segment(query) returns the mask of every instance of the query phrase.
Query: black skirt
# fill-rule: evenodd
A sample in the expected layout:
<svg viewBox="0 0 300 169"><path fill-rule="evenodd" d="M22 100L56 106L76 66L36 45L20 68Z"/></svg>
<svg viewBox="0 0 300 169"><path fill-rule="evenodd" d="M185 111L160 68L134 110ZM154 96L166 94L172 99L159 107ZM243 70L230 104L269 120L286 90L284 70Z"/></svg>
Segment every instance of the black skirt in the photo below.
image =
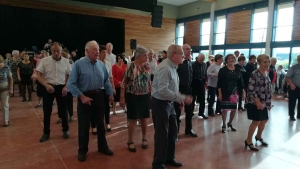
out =
<svg viewBox="0 0 300 169"><path fill-rule="evenodd" d="M31 75L21 74L20 76L21 80L21 84L24 85L32 85L32 82Z"/></svg>
<svg viewBox="0 0 300 169"><path fill-rule="evenodd" d="M268 120L269 119L268 114L268 110L269 109L265 108L262 110L258 110L256 105L252 104L247 104L247 115L249 120L258 121Z"/></svg>
<svg viewBox="0 0 300 169"><path fill-rule="evenodd" d="M149 118L150 116L150 100L149 94L141 95L135 95L130 93L126 93L126 96L127 116L128 119L138 119Z"/></svg>
<svg viewBox="0 0 300 169"><path fill-rule="evenodd" d="M116 92L116 94L114 96L114 102L120 102L120 92L121 88L115 88Z"/></svg>

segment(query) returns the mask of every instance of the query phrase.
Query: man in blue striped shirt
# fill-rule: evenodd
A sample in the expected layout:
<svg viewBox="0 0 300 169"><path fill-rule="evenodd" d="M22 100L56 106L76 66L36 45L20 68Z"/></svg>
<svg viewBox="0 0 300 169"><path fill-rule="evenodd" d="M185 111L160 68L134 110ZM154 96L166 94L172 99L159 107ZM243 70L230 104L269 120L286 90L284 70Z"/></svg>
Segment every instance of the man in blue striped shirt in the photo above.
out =
<svg viewBox="0 0 300 169"><path fill-rule="evenodd" d="M105 66L101 61L97 60L99 53L99 47L96 41L91 41L86 44L85 49L86 57L77 61L76 61L71 72L68 82L68 90L74 97L78 97L78 104L77 108L78 118L78 133L79 141L78 160L82 162L86 160L86 153L88 152L89 132L90 125L91 121L92 113L95 113L97 128L98 152L100 152L110 156L114 154L108 147L105 135L104 122L103 120L105 107L104 102L104 94L100 88L104 87L106 94L109 95L109 99L112 104L113 100L113 91L109 80L109 76Z"/></svg>

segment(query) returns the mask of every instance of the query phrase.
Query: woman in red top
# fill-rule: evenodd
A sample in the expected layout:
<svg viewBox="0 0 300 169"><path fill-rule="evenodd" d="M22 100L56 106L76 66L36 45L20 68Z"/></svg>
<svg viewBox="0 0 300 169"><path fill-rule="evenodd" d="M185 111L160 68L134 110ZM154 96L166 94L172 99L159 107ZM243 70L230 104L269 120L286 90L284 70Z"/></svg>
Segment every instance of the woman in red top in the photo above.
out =
<svg viewBox="0 0 300 169"><path fill-rule="evenodd" d="M116 103L120 101L120 85L123 79L124 75L125 72L127 67L125 63L124 65L125 56L122 54L120 54L116 56L116 62L112 67L112 73L114 81L114 82L116 93L114 97L113 109L113 113L115 116L116 112Z"/></svg>

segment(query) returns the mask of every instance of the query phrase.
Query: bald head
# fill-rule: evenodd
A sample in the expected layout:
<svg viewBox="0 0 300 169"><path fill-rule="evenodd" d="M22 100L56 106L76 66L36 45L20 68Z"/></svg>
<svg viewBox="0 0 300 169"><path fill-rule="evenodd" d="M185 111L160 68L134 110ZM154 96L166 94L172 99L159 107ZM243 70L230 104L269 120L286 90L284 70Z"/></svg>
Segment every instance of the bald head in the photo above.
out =
<svg viewBox="0 0 300 169"><path fill-rule="evenodd" d="M205 55L202 53L198 55L197 58L197 62L199 63L203 63L205 59Z"/></svg>

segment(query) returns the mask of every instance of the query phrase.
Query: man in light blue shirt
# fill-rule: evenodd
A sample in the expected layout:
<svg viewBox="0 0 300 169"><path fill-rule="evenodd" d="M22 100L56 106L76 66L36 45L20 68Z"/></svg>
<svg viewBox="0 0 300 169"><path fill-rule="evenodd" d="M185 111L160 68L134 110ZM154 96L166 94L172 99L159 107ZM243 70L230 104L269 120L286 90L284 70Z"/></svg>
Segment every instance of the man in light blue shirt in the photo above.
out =
<svg viewBox="0 0 300 169"><path fill-rule="evenodd" d="M108 147L105 135L104 122L103 120L104 116L105 107L104 102L104 94L101 89L103 86L105 90L107 95L109 95L109 100L112 104L113 100L113 91L109 80L109 76L105 66L102 61L96 60L99 55L99 47L96 41L91 41L86 44L85 49L86 56L82 59L76 61L71 72L68 82L68 90L74 97L78 97L78 104L77 108L78 118L78 133L79 141L78 160L82 162L86 160L86 153L88 152L89 132L92 114L94 114L96 118L97 129L98 149L97 151L110 156L114 154Z"/></svg>

